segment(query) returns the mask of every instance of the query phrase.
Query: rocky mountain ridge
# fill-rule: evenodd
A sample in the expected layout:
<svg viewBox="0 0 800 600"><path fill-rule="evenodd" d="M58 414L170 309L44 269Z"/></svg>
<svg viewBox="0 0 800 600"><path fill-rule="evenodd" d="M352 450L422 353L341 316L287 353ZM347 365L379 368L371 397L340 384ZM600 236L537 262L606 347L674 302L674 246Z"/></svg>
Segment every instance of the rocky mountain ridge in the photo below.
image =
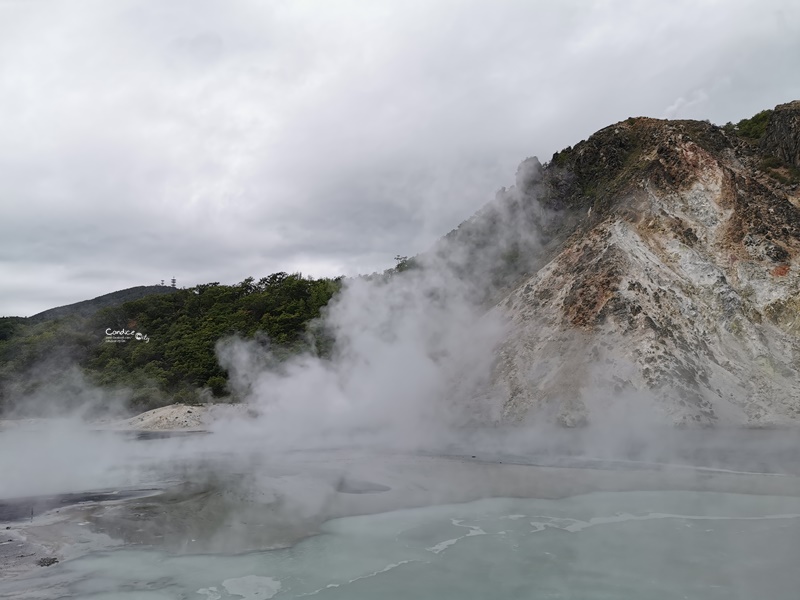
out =
<svg viewBox="0 0 800 600"><path fill-rule="evenodd" d="M800 102L791 102L773 110L760 141L739 136L733 126L720 127L706 122L633 118L602 129L583 142L556 154L544 168L533 158L522 164L516 187L506 196L533 197L549 216L539 221L541 233L549 243L542 246L538 266L519 277L493 310L509 322L510 333L500 349L494 375L494 392L503 395L503 417L516 421L545 418L569 426L619 417L685 424L769 426L800 423L800 137Z"/></svg>

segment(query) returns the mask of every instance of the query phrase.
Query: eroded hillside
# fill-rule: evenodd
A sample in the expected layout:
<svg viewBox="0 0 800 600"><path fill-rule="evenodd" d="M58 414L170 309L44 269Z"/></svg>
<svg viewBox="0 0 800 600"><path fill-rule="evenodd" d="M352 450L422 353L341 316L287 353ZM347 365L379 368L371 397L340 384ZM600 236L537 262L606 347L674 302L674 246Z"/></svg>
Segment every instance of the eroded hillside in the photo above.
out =
<svg viewBox="0 0 800 600"><path fill-rule="evenodd" d="M523 192L535 193L542 205L573 224L570 235L546 253L544 265L520 278L496 307L510 322L510 335L500 349L495 374L496 390L503 394L505 416L516 421L537 415L571 426L624 413L631 417L687 424L744 424L762 426L800 421L800 154L800 102L779 106L772 112L761 140L748 139L729 126L724 128L704 122L634 118L606 128L575 146L557 154Z"/></svg>

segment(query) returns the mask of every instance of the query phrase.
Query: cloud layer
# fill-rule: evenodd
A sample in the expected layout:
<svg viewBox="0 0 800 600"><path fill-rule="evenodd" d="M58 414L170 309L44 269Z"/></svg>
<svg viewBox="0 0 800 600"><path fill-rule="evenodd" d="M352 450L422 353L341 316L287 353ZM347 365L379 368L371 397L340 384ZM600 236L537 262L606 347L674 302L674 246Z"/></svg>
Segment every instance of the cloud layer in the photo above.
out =
<svg viewBox="0 0 800 600"><path fill-rule="evenodd" d="M176 276L180 286L212 281L231 282L280 270L326 275L370 272L391 266L393 255L419 253L490 199L495 189L512 182L517 162L534 153L544 159L607 124L634 115L732 121L800 96L795 57L800 56L800 8L793 2L582 2L300 2L282 3L201 1L35 2L0 0L0 255L0 315L28 315L50 307Z"/></svg>

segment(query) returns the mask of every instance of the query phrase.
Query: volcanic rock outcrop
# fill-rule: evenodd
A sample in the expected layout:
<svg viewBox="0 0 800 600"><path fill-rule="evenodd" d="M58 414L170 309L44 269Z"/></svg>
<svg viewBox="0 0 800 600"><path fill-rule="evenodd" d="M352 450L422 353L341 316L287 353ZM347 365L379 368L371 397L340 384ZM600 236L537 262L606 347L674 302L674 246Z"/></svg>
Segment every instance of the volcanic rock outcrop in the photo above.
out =
<svg viewBox="0 0 800 600"><path fill-rule="evenodd" d="M752 140L707 122L632 118L601 130L575 146L555 154L544 169L526 161L514 189L501 191L495 203L520 214L510 220L523 223L534 212L540 229L537 259L516 275L493 310L509 321L509 335L499 350L494 376L495 393L503 395L503 416L509 420L544 419L568 426L619 418L709 426L716 424L762 426L800 423L800 173L800 101L776 107L760 140Z"/></svg>
<svg viewBox="0 0 800 600"><path fill-rule="evenodd" d="M795 167L800 168L800 101L796 101L777 106L770 117L770 121L762 145L762 149L766 154L775 156Z"/></svg>

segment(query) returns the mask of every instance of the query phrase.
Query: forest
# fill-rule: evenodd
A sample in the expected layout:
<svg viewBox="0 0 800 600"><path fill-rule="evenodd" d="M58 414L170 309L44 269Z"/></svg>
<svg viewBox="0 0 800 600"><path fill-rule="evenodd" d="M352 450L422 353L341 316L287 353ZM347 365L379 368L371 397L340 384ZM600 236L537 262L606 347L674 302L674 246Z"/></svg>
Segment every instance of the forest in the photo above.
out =
<svg viewBox="0 0 800 600"><path fill-rule="evenodd" d="M131 411L141 411L176 402L201 402L229 396L228 375L218 364L215 351L217 341L230 336L257 339L268 346L279 361L299 352L311 352L324 357L331 354L332 342L320 319L325 307L341 287L343 278L313 278L279 272L257 280L251 277L235 285L225 285L215 282L153 295L103 308L89 315L82 311L60 311L57 318L39 320L11 317L0 319L0 411L25 413L27 399L48 393L61 395L51 401L68 410L71 397L69 387L91 386L120 392Z"/></svg>

